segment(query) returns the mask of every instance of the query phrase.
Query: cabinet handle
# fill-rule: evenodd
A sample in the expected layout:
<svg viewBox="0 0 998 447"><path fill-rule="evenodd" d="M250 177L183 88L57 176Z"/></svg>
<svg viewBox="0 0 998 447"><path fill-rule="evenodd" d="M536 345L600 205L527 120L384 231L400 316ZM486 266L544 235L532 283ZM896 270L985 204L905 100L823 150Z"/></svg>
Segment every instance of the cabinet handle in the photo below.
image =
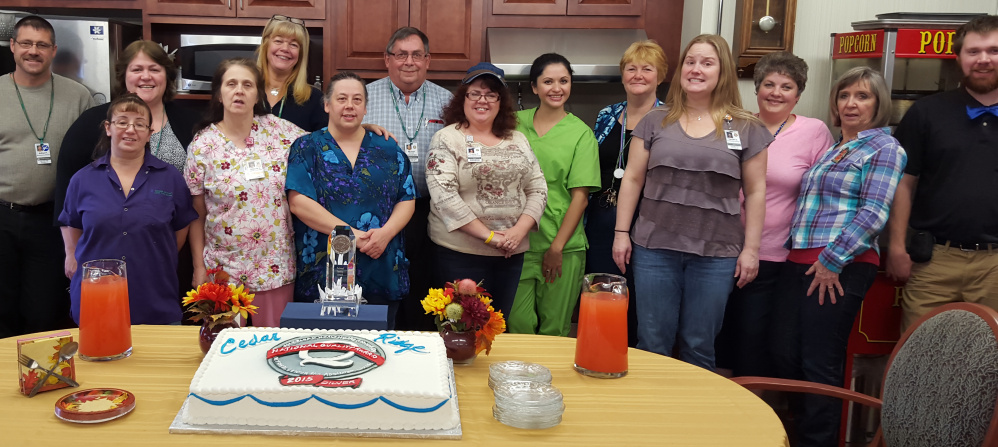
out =
<svg viewBox="0 0 998 447"><path fill-rule="evenodd" d="M244 10L243 0L239 0L239 8L240 10Z"/></svg>
<svg viewBox="0 0 998 447"><path fill-rule="evenodd" d="M231 0L227 0L227 9L231 9Z"/></svg>

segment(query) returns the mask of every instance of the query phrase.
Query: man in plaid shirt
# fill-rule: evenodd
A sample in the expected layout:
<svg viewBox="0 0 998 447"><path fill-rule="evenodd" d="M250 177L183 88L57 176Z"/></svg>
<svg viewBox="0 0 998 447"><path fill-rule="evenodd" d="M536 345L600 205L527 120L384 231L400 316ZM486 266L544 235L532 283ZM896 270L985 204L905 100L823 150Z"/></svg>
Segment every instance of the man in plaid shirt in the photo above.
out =
<svg viewBox="0 0 998 447"><path fill-rule="evenodd" d="M441 287L430 283L433 263L426 259L427 254L432 252L432 244L427 233L427 219L429 212L429 194L426 184L425 170L431 137L444 126L442 110L454 97L451 92L426 79L430 62L429 41L424 33L413 27L402 27L395 31L388 42L384 57L389 76L367 84L368 99L367 112L363 122L383 126L396 136L399 145L407 155L412 165L412 175L419 193L414 214L406 226L404 236L407 257L410 263L410 293L400 305L395 328L401 330L435 330L431 319L426 316L419 302L430 286Z"/></svg>

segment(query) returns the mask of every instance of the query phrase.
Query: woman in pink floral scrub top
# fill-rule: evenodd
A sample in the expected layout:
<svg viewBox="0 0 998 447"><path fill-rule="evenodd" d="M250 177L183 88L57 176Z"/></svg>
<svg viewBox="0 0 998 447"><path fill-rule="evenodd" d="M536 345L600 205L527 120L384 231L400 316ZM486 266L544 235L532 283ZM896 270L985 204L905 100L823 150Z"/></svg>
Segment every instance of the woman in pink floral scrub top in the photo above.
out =
<svg viewBox="0 0 998 447"><path fill-rule="evenodd" d="M285 305L292 300L295 273L293 236L285 194L286 165L290 144L305 132L292 123L268 114L264 106L264 95L261 75L254 62L247 59L230 59L221 63L213 78L212 96L207 119L195 129L195 137L189 148L185 174L199 218L191 227L190 239L194 260L194 286L205 282L207 268L220 267L230 275L230 281L243 285L257 295L253 303L261 308L253 318L254 326L277 326Z"/></svg>

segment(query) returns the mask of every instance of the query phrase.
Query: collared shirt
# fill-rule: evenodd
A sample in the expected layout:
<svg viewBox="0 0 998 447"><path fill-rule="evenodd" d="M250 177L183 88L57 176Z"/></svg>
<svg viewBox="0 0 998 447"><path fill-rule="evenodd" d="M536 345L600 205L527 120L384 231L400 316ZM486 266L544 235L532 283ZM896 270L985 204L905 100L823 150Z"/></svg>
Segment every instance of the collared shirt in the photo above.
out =
<svg viewBox="0 0 998 447"><path fill-rule="evenodd" d="M878 250L877 237L885 226L895 191L907 161L907 157L902 147L890 134L890 129L886 127L859 132L858 138L828 150L804 176L792 223L788 248L797 249L825 247L818 259L827 269L837 273L857 255L869 249Z"/></svg>
<svg viewBox="0 0 998 447"><path fill-rule="evenodd" d="M290 122L272 115L254 116L250 137L254 145L242 149L238 148L213 124L196 135L190 146L184 174L192 195L204 195L207 212L205 228L204 260L206 268L222 267L231 277L230 281L237 281L252 291L272 290L293 282L295 277L292 231L285 191L285 183L289 148L293 141L305 133L302 129ZM250 166L258 161L263 165L263 178L256 179Z"/></svg>
<svg viewBox="0 0 998 447"><path fill-rule="evenodd" d="M106 155L78 171L71 180L67 191L64 208L59 216L60 224L83 230L75 252L78 266L71 283L71 308L74 319L78 322L80 313L80 291L83 262L97 259L120 259L126 262L131 320L132 324L168 324L181 321L182 313L178 301L179 291L175 273L178 260L176 232L185 228L197 218L186 183L177 169L147 152L143 168L139 170L126 197L119 180Z"/></svg>
<svg viewBox="0 0 998 447"><path fill-rule="evenodd" d="M998 149L998 116L987 113L970 120L966 108L984 106L963 88L928 96L918 101L911 107L895 130L895 136L903 146L909 158L904 173L918 177L911 208L910 226L917 230L929 231L940 243L946 240L963 243L998 242Z"/></svg>
<svg viewBox="0 0 998 447"><path fill-rule="evenodd" d="M418 161L412 162L412 175L421 197L428 198L429 194L426 182L425 169L432 136L443 127L442 110L453 99L453 93L429 81L425 81L416 91L410 94L408 104L404 94L386 77L368 84L367 89L368 94L367 113L363 122L376 124L384 127L396 136L399 146L404 150L406 146L414 141L417 145Z"/></svg>

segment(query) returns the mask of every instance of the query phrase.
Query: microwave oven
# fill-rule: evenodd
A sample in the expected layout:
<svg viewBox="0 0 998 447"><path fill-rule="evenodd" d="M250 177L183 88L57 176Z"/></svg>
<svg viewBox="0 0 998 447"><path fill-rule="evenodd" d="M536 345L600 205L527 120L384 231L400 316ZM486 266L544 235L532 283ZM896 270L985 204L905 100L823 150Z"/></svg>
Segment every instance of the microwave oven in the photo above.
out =
<svg viewBox="0 0 998 447"><path fill-rule="evenodd" d="M185 92L205 92L210 91L212 78L219 64L226 59L235 58L248 58L255 61L256 51L261 42L261 36L192 35L182 34L180 38L180 48L178 52L178 65L180 72L178 79L178 91Z"/></svg>

